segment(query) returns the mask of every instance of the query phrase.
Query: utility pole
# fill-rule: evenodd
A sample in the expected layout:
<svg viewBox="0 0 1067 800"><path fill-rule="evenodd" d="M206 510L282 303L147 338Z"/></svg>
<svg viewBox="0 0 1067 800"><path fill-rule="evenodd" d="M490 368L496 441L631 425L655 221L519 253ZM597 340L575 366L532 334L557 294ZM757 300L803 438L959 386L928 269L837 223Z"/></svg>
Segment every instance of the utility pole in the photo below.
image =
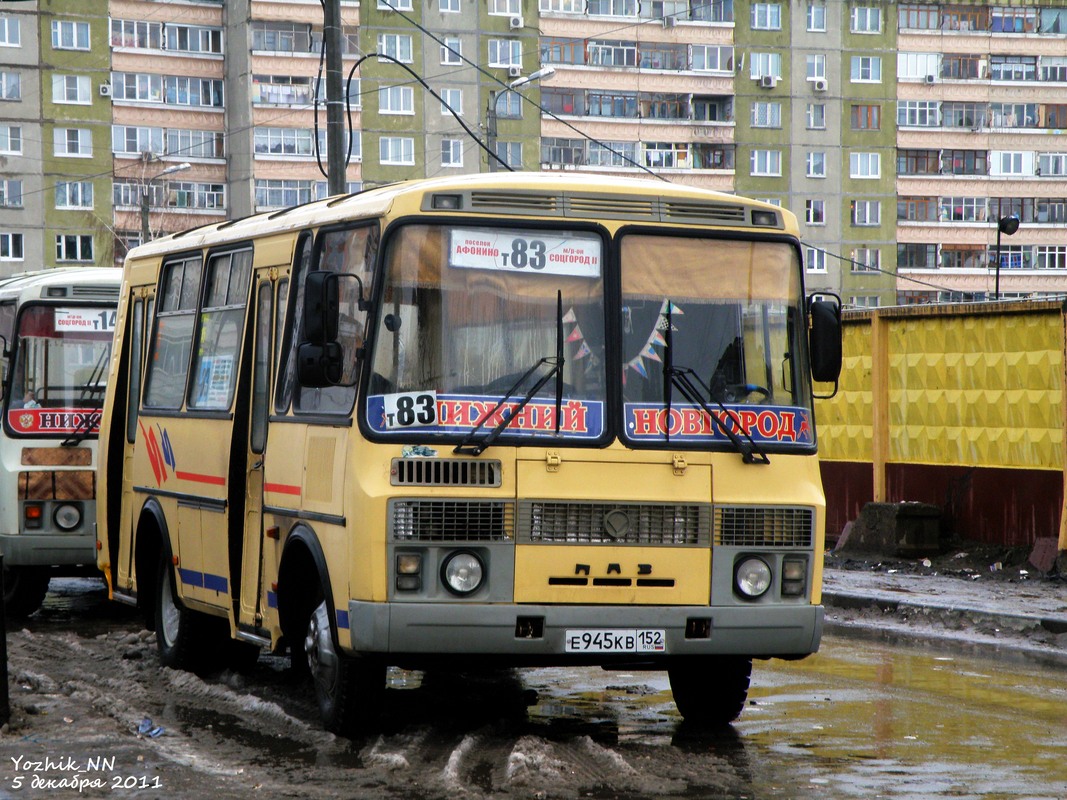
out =
<svg viewBox="0 0 1067 800"><path fill-rule="evenodd" d="M345 130L345 110L340 0L324 0L324 35L326 78L326 110L328 174L328 191L330 195L344 194L346 188L346 172L345 165L347 153Z"/></svg>

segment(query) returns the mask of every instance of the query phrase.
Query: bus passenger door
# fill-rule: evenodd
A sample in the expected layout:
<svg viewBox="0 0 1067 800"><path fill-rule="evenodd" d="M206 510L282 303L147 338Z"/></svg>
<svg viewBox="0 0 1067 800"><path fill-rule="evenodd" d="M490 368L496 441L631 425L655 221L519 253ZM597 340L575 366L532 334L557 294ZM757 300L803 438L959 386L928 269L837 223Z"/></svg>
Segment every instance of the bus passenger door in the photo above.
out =
<svg viewBox="0 0 1067 800"><path fill-rule="evenodd" d="M237 623L239 628L257 630L261 628L262 618L259 603L262 596L263 524L263 475L269 404L270 370L272 350L273 292L274 288L270 281L261 281L256 290L254 332L252 360L250 416L248 441L244 445L247 451L247 461L243 548ZM235 441L234 446L242 446Z"/></svg>

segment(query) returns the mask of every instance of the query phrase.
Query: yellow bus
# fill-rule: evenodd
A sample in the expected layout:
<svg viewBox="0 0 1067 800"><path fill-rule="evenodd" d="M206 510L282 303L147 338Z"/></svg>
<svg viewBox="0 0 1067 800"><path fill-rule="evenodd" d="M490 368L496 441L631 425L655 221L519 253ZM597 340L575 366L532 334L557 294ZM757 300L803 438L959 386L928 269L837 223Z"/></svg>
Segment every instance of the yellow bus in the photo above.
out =
<svg viewBox="0 0 1067 800"><path fill-rule="evenodd" d="M40 608L53 574L97 574L95 482L97 432L114 327L121 269L71 267L36 271L7 278L0 282L0 334L4 389L0 438L0 551L3 555L4 605L8 616L21 618Z"/></svg>
<svg viewBox="0 0 1067 800"><path fill-rule="evenodd" d="M638 179L508 173L407 182L175 234L138 247L127 258L101 432L99 559L114 598L140 607L166 666L202 669L255 657L260 647L290 653L294 667L309 670L325 727L344 734L371 727L384 699L386 669L591 665L667 671L678 710L688 720L718 724L736 718L745 703L753 658L806 656L819 645L824 502L816 455L812 381L835 381L840 365L840 302L805 298L796 218L786 210L729 195Z"/></svg>

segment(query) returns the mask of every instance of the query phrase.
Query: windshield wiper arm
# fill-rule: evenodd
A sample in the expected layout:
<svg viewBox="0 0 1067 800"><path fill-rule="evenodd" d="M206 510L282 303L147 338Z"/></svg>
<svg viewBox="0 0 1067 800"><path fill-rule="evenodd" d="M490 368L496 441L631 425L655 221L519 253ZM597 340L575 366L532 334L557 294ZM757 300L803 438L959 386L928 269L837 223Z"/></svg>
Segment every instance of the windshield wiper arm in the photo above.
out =
<svg viewBox="0 0 1067 800"><path fill-rule="evenodd" d="M705 412L712 421L712 425L726 436L741 455L744 463L770 464L769 459L745 429L736 413L718 400L712 400L711 388L703 382L691 367L674 367L671 317L672 303L668 298L666 309L666 328L664 334L665 346L663 358L665 422L664 429L665 441L669 441L671 399L672 390L675 386L689 403ZM712 401L736 426L741 436L714 414L710 406Z"/></svg>
<svg viewBox="0 0 1067 800"><path fill-rule="evenodd" d="M556 357L542 357L519 378L505 393L491 411L485 414L465 438L453 449L453 453L478 456L493 444L496 440L548 381L555 375L556 380L555 391L555 434L559 434L561 419L563 384L564 350L561 291L557 291L556 346ZM487 434L479 440L478 435L489 419L495 416L502 407L537 370L546 364L552 366L522 397L518 405Z"/></svg>
<svg viewBox="0 0 1067 800"><path fill-rule="evenodd" d="M109 343L101 352L99 358L85 384L80 388L79 401L84 401L103 390L98 381L104 374L110 359L111 347ZM66 439L59 444L63 447L69 447L78 445L88 437L94 426L94 414L87 414L80 427L76 430Z"/></svg>

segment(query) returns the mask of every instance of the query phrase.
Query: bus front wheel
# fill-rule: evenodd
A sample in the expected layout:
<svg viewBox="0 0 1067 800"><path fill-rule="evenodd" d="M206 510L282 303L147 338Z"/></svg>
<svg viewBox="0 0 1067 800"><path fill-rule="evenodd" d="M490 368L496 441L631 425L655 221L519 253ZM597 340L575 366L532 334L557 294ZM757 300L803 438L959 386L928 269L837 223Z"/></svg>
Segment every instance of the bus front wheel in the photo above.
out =
<svg viewBox="0 0 1067 800"><path fill-rule="evenodd" d="M739 717L747 700L752 664L752 658L736 656L720 656L676 662L668 667L668 674L675 703L679 712L687 722L702 725L717 726L729 724Z"/></svg>
<svg viewBox="0 0 1067 800"><path fill-rule="evenodd" d="M155 609L155 628L159 655L162 666L193 671L202 666L204 650L210 648L200 633L202 616L185 608L177 597L173 579L173 569L166 559L160 561L159 573L156 581L157 595Z"/></svg>
<svg viewBox="0 0 1067 800"><path fill-rule="evenodd" d="M312 610L308 622L304 645L307 661L323 723L326 729L337 734L347 736L357 735L369 730L380 708L385 686L385 666L369 659L348 656L336 647L328 606L324 600Z"/></svg>
<svg viewBox="0 0 1067 800"><path fill-rule="evenodd" d="M5 614L10 618L23 618L32 614L41 607L48 590L50 579L50 570L46 567L22 566L5 566L3 570Z"/></svg>

